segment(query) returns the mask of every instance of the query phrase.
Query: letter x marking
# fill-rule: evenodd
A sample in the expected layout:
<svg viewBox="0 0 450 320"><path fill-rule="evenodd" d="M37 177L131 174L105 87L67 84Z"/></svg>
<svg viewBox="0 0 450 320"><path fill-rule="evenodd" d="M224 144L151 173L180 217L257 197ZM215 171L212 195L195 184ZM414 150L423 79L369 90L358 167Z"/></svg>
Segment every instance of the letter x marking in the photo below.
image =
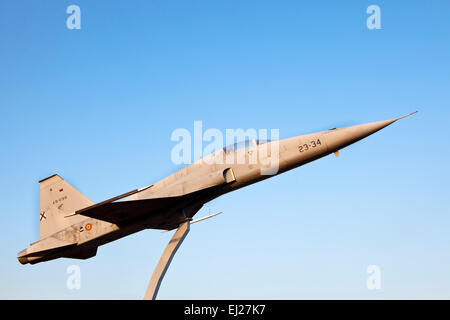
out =
<svg viewBox="0 0 450 320"><path fill-rule="evenodd" d="M43 221L41 220L46 219L45 212L41 212L40 215L40 221Z"/></svg>

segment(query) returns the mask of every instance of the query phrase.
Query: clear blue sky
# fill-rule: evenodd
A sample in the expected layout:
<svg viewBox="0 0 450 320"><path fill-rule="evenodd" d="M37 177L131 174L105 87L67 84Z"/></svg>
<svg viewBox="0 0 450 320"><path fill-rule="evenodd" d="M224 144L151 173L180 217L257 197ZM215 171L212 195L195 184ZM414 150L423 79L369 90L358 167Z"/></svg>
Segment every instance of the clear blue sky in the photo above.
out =
<svg viewBox="0 0 450 320"><path fill-rule="evenodd" d="M0 5L0 141L1 247L0 298L49 299L142 299L153 269L172 234L148 230L99 248L97 256L87 261L62 259L32 266L21 266L15 254L39 238L39 180L56 172L95 202L150 184L180 168L171 162L171 133L178 128L193 129L194 120L202 120L204 128L278 128L282 138L331 128L393 118L419 109L418 114L393 125L359 143L341 151L340 158L329 157L217 199L198 212L198 217L221 210L225 214L195 225L171 265L158 296L162 299L264 298L269 299L335 299L450 298L450 208L449 199L450 1L107 1L2 1ZM81 290L66 289L66 268L73 264L81 267ZM66 8L73 3L81 7L81 30L68 30ZM366 8L373 3L381 8L381 30L368 30ZM378 265L381 270L381 290L367 290L367 266Z"/></svg>

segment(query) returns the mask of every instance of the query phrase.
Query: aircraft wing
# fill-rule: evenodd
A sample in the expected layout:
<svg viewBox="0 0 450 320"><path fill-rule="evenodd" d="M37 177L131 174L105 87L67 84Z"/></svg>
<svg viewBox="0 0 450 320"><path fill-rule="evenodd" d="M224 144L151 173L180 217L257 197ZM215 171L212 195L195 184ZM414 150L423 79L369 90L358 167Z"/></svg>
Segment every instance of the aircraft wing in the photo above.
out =
<svg viewBox="0 0 450 320"><path fill-rule="evenodd" d="M136 190L128 193L77 211L73 214L77 214L117 224L122 224L148 216L176 207L182 208L188 205L198 203L202 204L201 201L211 193L227 184L235 181L234 174L230 177L221 171L209 175L198 181L192 181L183 185L179 184L170 187L161 194L165 195L169 194L172 196L163 196L159 197L155 196L133 200L115 201L140 190Z"/></svg>
<svg viewBox="0 0 450 320"><path fill-rule="evenodd" d="M105 203L99 206L93 206L77 211L77 214L109 222L116 224L120 224L129 221L141 218L142 217L171 207L181 200L180 197L168 197L164 198L157 198L138 200L114 202Z"/></svg>

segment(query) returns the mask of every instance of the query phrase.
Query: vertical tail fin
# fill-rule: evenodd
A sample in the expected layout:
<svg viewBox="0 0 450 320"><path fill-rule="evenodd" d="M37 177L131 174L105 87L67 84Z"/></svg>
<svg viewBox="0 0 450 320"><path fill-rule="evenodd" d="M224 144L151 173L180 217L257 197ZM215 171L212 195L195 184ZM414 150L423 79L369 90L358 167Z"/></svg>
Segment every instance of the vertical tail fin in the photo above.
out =
<svg viewBox="0 0 450 320"><path fill-rule="evenodd" d="M67 217L66 216L75 211L93 204L93 202L56 174L40 181L40 238L42 239L71 225L79 222L87 218L79 215Z"/></svg>

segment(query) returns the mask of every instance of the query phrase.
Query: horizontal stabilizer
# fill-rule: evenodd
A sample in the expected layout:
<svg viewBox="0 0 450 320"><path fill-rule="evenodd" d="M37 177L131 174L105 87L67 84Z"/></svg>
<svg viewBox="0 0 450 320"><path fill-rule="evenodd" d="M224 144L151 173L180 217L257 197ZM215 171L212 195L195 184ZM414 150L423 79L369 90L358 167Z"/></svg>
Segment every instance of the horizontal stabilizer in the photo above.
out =
<svg viewBox="0 0 450 320"><path fill-rule="evenodd" d="M53 237L49 237L31 244L30 247L20 252L17 257L20 263L24 264L59 251L63 249L67 249L71 247L74 247L78 244L67 242Z"/></svg>

